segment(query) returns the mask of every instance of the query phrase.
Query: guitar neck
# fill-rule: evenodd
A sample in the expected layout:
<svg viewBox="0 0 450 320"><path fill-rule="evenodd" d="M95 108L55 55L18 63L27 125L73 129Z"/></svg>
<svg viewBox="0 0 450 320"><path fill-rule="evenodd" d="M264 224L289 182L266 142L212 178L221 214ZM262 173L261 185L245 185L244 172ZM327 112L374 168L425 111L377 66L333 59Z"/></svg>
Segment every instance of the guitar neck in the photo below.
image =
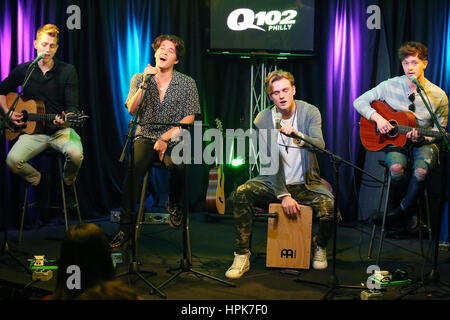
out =
<svg viewBox="0 0 450 320"><path fill-rule="evenodd" d="M434 137L438 138L442 136L441 135L440 132L435 130L429 129L419 128L415 128L420 136ZM406 126L403 126L399 125L398 127L397 125L398 132L402 134L406 134L414 129L414 128ZM446 136L450 138L450 134L446 132Z"/></svg>
<svg viewBox="0 0 450 320"><path fill-rule="evenodd" d="M27 121L46 121L46 122L55 120L56 114L46 114L32 113L28 113L27 116Z"/></svg>

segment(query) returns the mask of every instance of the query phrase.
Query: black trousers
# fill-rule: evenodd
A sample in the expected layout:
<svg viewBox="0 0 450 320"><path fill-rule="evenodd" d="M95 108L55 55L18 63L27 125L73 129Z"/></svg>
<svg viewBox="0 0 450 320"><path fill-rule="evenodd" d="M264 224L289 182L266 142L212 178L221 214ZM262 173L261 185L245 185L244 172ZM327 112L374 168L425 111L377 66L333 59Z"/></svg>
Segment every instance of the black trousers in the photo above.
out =
<svg viewBox="0 0 450 320"><path fill-rule="evenodd" d="M126 233L130 233L130 227L135 224L136 203L140 197L142 185L142 180L148 170L150 170L153 164L160 161L158 152L153 149L155 141L145 138L139 138L134 141L134 161L131 162L132 156L129 157L128 165L128 169L123 183L120 219L120 230ZM169 171L169 201L173 204L177 204L181 207L183 207L184 184L185 164L177 165L173 164L170 154L172 149L168 149L164 155L163 162Z"/></svg>

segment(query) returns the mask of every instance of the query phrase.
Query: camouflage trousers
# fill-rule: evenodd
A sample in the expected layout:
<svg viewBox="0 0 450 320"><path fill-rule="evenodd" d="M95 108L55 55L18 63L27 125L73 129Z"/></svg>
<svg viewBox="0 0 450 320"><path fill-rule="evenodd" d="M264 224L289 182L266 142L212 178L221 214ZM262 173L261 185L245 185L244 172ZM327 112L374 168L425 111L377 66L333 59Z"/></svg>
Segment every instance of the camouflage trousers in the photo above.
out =
<svg viewBox="0 0 450 320"><path fill-rule="evenodd" d="M279 202L274 192L262 183L255 181L248 181L240 186L234 191L230 197L230 203L233 207L233 212L235 223L235 230L236 234L235 245L235 251L239 254L244 254L249 252L253 220L253 207L268 207L269 203L275 202ZM315 240L319 246L325 248L333 232L334 199L325 195L308 190L304 184L296 185L286 186L293 199L303 205L312 207L316 217L319 219L319 228Z"/></svg>

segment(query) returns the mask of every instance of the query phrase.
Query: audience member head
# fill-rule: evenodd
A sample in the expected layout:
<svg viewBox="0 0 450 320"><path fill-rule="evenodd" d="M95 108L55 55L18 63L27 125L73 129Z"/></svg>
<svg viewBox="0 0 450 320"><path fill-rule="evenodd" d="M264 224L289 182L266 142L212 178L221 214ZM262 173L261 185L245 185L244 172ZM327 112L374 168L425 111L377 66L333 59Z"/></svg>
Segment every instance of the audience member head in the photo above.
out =
<svg viewBox="0 0 450 320"><path fill-rule="evenodd" d="M56 289L51 299L59 299L68 300L73 299L86 290L100 283L114 279L114 269L111 254L111 250L109 244L105 235L101 228L94 224L88 223L81 223L83 224L73 225L66 233L60 248L60 253L57 276ZM80 276L78 283L73 270L74 265Z"/></svg>

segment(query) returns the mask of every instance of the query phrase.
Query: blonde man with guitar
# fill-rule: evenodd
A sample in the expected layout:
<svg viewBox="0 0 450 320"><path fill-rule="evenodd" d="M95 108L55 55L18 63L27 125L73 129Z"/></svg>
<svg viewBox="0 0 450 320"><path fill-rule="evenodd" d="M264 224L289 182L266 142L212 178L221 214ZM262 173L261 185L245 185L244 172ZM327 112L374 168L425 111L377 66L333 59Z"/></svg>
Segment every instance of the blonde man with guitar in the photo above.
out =
<svg viewBox="0 0 450 320"><path fill-rule="evenodd" d="M73 184L83 160L83 149L80 137L70 126L69 118L76 115L78 108L78 77L74 66L55 59L54 56L58 49L59 33L57 26L48 23L37 30L34 46L38 57L32 62L27 62L16 66L7 78L0 83L0 102L1 108L6 115L16 99L15 111L9 113L9 127L5 131L6 138L10 140L17 139L7 155L6 163L12 172L22 177L33 186L38 186L38 201L44 201L40 207L45 208L47 193L44 175L29 164L29 160L48 148L52 148L65 155L65 162L63 176L65 185L69 186ZM18 87L23 85L27 76L29 79L20 97L16 94ZM46 216L45 212L41 216Z"/></svg>
<svg viewBox="0 0 450 320"><path fill-rule="evenodd" d="M417 198L423 191L427 175L434 166L439 157L439 151L438 140L440 135L429 111L418 93L418 85L423 86L422 94L425 98L429 107L442 128L446 128L448 113L448 99L444 91L424 77L424 72L428 63L428 50L423 44L416 42L406 42L398 51L405 75L388 79L359 97L354 102L354 107L362 115L361 122L361 138L364 145L368 150L376 151L383 149L386 153L386 163L389 168L392 180L393 189L398 192L405 189L407 181L406 169L409 159L412 165L412 172L406 194L401 200L400 204L388 214L388 223L398 222L405 219Z"/></svg>

